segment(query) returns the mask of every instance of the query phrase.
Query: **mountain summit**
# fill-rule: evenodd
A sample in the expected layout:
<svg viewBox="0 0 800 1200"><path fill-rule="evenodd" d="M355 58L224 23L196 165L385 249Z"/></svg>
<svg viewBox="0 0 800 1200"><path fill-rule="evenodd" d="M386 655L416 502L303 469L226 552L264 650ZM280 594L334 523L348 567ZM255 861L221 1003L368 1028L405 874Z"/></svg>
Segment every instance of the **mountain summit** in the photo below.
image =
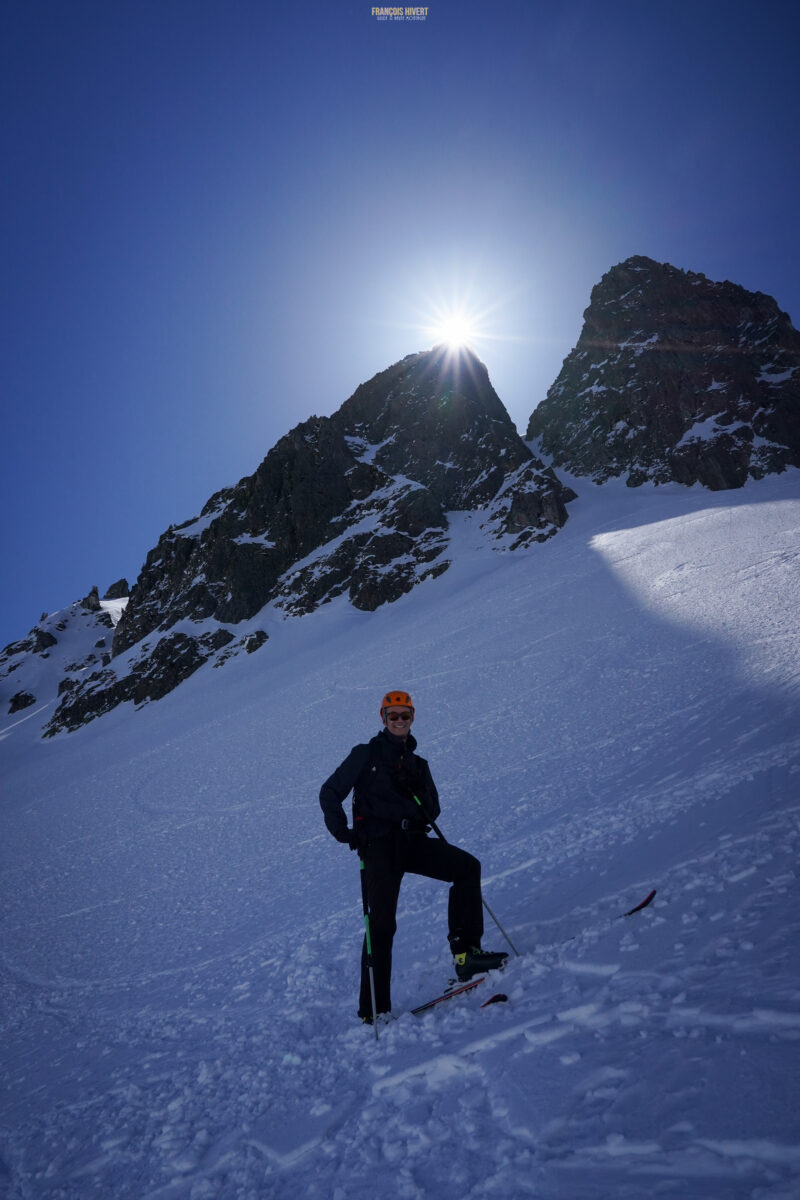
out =
<svg viewBox="0 0 800 1200"><path fill-rule="evenodd" d="M499 549L517 549L551 537L567 521L566 502L575 497L523 442L491 384L485 366L470 352L453 353L441 347L409 356L360 386L332 417L311 417L279 440L254 473L211 497L198 517L168 529L148 555L114 633L111 661L89 675L58 682L60 701L47 732L73 728L129 699L137 703L161 697L211 658L219 666L234 653L257 650L268 639L265 630L242 627L269 605L283 614L304 615L345 592L355 608L370 611L405 594L422 581L446 571L450 564L450 513L469 513L486 543Z"/></svg>
<svg viewBox="0 0 800 1200"><path fill-rule="evenodd" d="M581 335L546 397L531 417L528 434L557 465L601 483L612 476L626 476L629 485L673 481L721 489L741 486L749 476L756 478L800 464L800 334L770 296L637 256L610 269L592 291Z"/></svg>
<svg viewBox="0 0 800 1200"><path fill-rule="evenodd" d="M289 612L306 612L346 590L354 606L370 611L410 590L418 581L447 568L447 511L488 509L483 518L492 535L517 545L550 536L566 520L564 489L523 442L490 382L485 366L472 353L453 355L441 349L409 356L362 385L331 418L312 416L281 439L251 476L211 497L198 518L169 530L148 556L115 637L114 650L118 654L155 629L165 629L185 617L237 623L253 616L272 599Z"/></svg>

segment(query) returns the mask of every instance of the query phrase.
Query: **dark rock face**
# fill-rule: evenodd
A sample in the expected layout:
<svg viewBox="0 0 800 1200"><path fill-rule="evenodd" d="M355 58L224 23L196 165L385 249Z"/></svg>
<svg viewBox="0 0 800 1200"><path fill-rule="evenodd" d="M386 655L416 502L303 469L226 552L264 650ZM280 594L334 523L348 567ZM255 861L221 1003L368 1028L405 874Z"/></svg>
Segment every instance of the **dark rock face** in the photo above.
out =
<svg viewBox="0 0 800 1200"><path fill-rule="evenodd" d="M104 656L103 669L95 671L83 682L70 677L61 681L58 694L63 698L43 733L47 737L64 730L74 730L122 703L130 701L137 706L162 698L199 669L204 663L235 642L235 635L221 627L196 637L179 631L166 634L150 644L145 644L123 673L116 673L109 657ZM251 653L268 639L264 631L255 631L242 640L241 649ZM224 657L230 657L231 651L226 649Z"/></svg>
<svg viewBox="0 0 800 1200"><path fill-rule="evenodd" d="M46 653L51 648L57 645L57 640L54 635L36 626L30 635L33 640L35 653Z"/></svg>
<svg viewBox="0 0 800 1200"><path fill-rule="evenodd" d="M344 593L355 607L370 611L407 593L420 582L448 569L449 511L476 511L487 538L500 548L518 548L552 536L567 519L566 504L574 496L523 442L491 385L485 366L469 353L454 356L440 349L410 356L363 384L332 418L311 417L278 441L254 474L212 496L197 518L169 529L149 554L114 633L112 665L65 691L46 732L74 728L127 700L140 703L161 697L210 659L219 667L240 650L251 654L268 640L265 631L249 631L237 641L228 627L251 619L269 602L289 614L304 614Z"/></svg>
<svg viewBox="0 0 800 1200"><path fill-rule="evenodd" d="M198 519L170 529L147 558L114 639L114 654L120 654L156 629L165 630L180 620L212 618L231 625L251 618L271 599L292 613L308 612L345 591L356 607L371 610L402 595L427 576L446 570L447 511L487 507L523 466L529 470L516 486L520 497L539 492L541 505L520 500L511 516L512 494L506 497L509 524L498 522L495 534L531 532L533 537L550 536L566 519L565 502L570 498L553 474L537 462L535 480L529 469L534 461L489 382L485 366L470 354L455 358L441 350L410 356L362 385L332 418L311 417L280 440L252 476L210 498Z"/></svg>
<svg viewBox="0 0 800 1200"><path fill-rule="evenodd" d="M103 598L105 600L118 600L128 597L130 591L127 579L123 577L111 585L107 590Z"/></svg>
<svg viewBox="0 0 800 1200"><path fill-rule="evenodd" d="M268 635L262 630L258 630L244 639L243 643L245 651L249 654L253 653L263 645L268 639Z"/></svg>
<svg viewBox="0 0 800 1200"><path fill-rule="evenodd" d="M592 292L580 338L542 404L533 412L527 433L558 466L601 482L613 476L625 476L632 487L645 481L695 483L714 489L739 487L748 479L800 465L800 335L771 297L636 256L611 269Z"/></svg>
<svg viewBox="0 0 800 1200"><path fill-rule="evenodd" d="M51 705L67 692L74 692L82 686L91 672L111 662L111 655L105 650L110 641L109 633L113 628L113 622L107 611L88 609L82 601L51 615L43 614L39 624L33 628L25 639L10 644L0 651L0 711L17 712L36 703L43 714L52 712ZM28 714L27 720L33 720L36 714Z"/></svg>
<svg viewBox="0 0 800 1200"><path fill-rule="evenodd" d="M40 655L47 656L51 648L58 644L57 638L47 630L36 625L30 632L27 638L8 644L0 653L0 678L5 670L10 671L15 669L14 659L19 660L24 655ZM44 616L43 621L48 620Z"/></svg>
<svg viewBox="0 0 800 1200"><path fill-rule="evenodd" d="M90 612L101 612L101 604L98 587L95 585L90 590L86 597L80 602L83 608Z"/></svg>

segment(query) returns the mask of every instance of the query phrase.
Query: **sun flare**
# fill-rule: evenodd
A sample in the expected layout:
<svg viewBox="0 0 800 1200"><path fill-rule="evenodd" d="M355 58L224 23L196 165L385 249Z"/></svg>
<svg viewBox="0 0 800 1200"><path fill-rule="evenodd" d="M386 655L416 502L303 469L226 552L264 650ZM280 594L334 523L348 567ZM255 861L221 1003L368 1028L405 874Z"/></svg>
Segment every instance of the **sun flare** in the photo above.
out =
<svg viewBox="0 0 800 1200"><path fill-rule="evenodd" d="M445 344L450 350L456 350L469 346L479 335L472 318L464 312L443 313L429 328L429 332L436 344Z"/></svg>
<svg viewBox="0 0 800 1200"><path fill-rule="evenodd" d="M482 357L489 343L506 339L499 326L500 314L506 303L505 299L491 298L496 289L494 282L471 277L464 279L464 271L456 272L451 282L426 276L422 279L415 307L415 321L408 325L422 335L429 346L442 348L450 358Z"/></svg>
<svg viewBox="0 0 800 1200"><path fill-rule="evenodd" d="M468 346L481 336L474 317L469 313L462 310L452 310L437 313L431 323L427 326L426 331L438 347L442 344L450 350L461 350Z"/></svg>

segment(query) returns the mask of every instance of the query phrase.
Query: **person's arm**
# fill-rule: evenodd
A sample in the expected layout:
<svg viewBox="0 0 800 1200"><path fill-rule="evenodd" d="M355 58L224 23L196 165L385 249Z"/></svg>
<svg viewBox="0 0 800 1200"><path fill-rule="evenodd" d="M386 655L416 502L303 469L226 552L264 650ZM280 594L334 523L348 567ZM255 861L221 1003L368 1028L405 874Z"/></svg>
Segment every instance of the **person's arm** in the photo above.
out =
<svg viewBox="0 0 800 1200"><path fill-rule="evenodd" d="M344 802L354 786L369 757L369 745L359 745L353 748L348 756L325 782L320 791L319 800L327 829L337 841L350 845L352 836L349 829L343 807Z"/></svg>
<svg viewBox="0 0 800 1200"><path fill-rule="evenodd" d="M426 761L425 771L426 775L427 802L426 806L430 819L435 821L441 813L440 804L437 790L431 774L430 769Z"/></svg>

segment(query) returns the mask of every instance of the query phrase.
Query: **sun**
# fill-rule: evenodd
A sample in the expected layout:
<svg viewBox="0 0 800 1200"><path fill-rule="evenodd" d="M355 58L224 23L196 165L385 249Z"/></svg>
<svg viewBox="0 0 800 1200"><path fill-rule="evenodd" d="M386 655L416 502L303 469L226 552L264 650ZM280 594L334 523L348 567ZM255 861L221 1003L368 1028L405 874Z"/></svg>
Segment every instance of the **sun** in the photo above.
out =
<svg viewBox="0 0 800 1200"><path fill-rule="evenodd" d="M506 339L498 324L500 313L508 301L497 295L496 279L486 280L472 270L460 269L449 278L446 270L433 274L431 267L415 271L414 286L416 294L412 310L412 321L403 327L415 330L432 348L436 347L451 359L481 358L490 343Z"/></svg>
<svg viewBox="0 0 800 1200"><path fill-rule="evenodd" d="M426 331L436 344L444 344L449 350L454 351L469 347L475 340L481 336L474 316L464 310L457 309L437 312L431 323L426 327Z"/></svg>

